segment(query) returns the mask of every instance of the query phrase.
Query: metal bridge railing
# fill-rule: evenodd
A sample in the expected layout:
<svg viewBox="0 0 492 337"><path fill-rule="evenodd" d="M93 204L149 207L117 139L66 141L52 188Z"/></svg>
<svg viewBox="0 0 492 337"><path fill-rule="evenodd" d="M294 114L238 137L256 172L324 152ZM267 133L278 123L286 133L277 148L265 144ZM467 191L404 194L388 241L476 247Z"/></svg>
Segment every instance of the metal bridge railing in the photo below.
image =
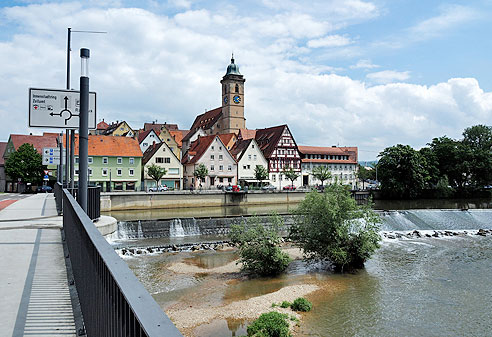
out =
<svg viewBox="0 0 492 337"><path fill-rule="evenodd" d="M75 200L68 190L63 189L63 220L65 235L84 322L87 335L106 337L116 336L141 337L145 336L160 337L164 336L168 337L183 336L138 280L126 264L106 241L92 222Z"/></svg>
<svg viewBox="0 0 492 337"><path fill-rule="evenodd" d="M99 219L101 215L100 208L100 200L101 186L89 186L88 188L87 213L91 220ZM63 187L61 183L56 183L54 187L54 193L56 201L57 211L60 216L63 210L62 201L62 193ZM77 198L78 190L77 188L65 188L70 192L74 198Z"/></svg>

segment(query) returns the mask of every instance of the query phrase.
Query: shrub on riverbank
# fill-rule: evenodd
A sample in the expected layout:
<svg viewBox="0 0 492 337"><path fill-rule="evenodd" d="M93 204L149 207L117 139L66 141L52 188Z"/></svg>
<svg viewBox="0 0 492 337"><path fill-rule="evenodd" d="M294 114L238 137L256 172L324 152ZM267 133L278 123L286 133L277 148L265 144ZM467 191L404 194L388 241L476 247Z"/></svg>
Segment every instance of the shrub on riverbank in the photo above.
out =
<svg viewBox="0 0 492 337"><path fill-rule="evenodd" d="M365 262L379 246L380 237L378 233L380 218L369 206L358 206L355 200L350 196L350 192L340 184L333 184L325 187L324 193L310 192L300 204L296 212L295 224L291 228L290 237L296 245L303 249L306 258L316 260L328 260L332 262L336 270L342 271L346 268L362 268Z"/></svg>
<svg viewBox="0 0 492 337"><path fill-rule="evenodd" d="M306 299L302 297L298 297L300 298L295 299L293 303L290 306L292 310L297 311L307 312L311 310L312 308L312 303Z"/></svg>
<svg viewBox="0 0 492 337"><path fill-rule="evenodd" d="M261 337L290 337L291 335L289 331L288 315L272 311L273 312L265 313L263 314L250 325L247 328L247 332L248 336Z"/></svg>
<svg viewBox="0 0 492 337"><path fill-rule="evenodd" d="M282 218L277 215L272 215L271 226L267 227L260 223L258 218L254 218L246 224L236 224L231 226L230 236L231 242L239 246L240 261L243 265L243 269L251 273L266 276L276 275L282 273L288 266L291 260L287 254L281 251L279 247L282 240L279 235L279 231L282 226Z"/></svg>

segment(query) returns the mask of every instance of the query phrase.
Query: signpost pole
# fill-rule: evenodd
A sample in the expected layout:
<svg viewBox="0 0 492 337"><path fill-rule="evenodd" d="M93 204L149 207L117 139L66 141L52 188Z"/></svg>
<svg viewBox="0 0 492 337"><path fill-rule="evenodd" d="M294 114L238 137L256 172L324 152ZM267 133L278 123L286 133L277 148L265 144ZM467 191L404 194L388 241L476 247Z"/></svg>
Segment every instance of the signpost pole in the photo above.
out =
<svg viewBox="0 0 492 337"><path fill-rule="evenodd" d="M88 130L89 96L89 88L88 65L90 54L90 50L85 48L80 48L81 65L80 88L80 106L79 129L79 158L78 201L82 209L87 212L88 164Z"/></svg>
<svg viewBox="0 0 492 337"><path fill-rule="evenodd" d="M58 146L60 150L60 159L57 169L58 167L57 174L57 181L63 184L63 141L63 132L61 132L59 138L58 136L59 142Z"/></svg>
<svg viewBox="0 0 492 337"><path fill-rule="evenodd" d="M73 181L73 175L71 175L71 170L70 168L72 164L73 152L69 151L70 145L69 141L70 133L72 133L75 131L67 129L66 132L66 138L65 145L66 149L65 164L66 162L65 170L66 174L65 175L66 187L68 188L70 181ZM71 28L68 28L67 51L67 68L66 89L70 91L70 67L71 59L70 55L71 49Z"/></svg>

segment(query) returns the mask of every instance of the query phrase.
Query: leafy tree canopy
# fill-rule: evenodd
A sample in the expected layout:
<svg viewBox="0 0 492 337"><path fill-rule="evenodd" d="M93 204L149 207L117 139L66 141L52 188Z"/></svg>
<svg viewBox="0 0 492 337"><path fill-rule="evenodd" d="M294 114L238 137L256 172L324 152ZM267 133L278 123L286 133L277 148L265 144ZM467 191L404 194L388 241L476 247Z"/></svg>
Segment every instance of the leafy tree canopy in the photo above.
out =
<svg viewBox="0 0 492 337"><path fill-rule="evenodd" d="M301 175L297 172L293 170L295 169L291 168L284 168L282 172L282 173L287 179L291 180L291 184L293 185L293 182Z"/></svg>
<svg viewBox="0 0 492 337"><path fill-rule="evenodd" d="M319 166L317 166L313 169L312 173L315 178L321 181L321 185L323 186L324 185L324 181L329 180L332 176L332 175L329 168L327 166L323 165Z"/></svg>
<svg viewBox="0 0 492 337"><path fill-rule="evenodd" d="M268 172L266 168L262 165L256 165L254 172L255 178L257 180L260 182L260 186L262 181L267 179L268 177Z"/></svg>
<svg viewBox="0 0 492 337"><path fill-rule="evenodd" d="M274 214L271 218L271 225L267 226L261 223L258 217L253 218L247 223L237 224L231 225L230 237L232 242L239 246L240 259L243 265L243 269L251 273L266 276L279 274L285 270L290 262L289 256L280 249L281 238L279 232L283 225L282 217Z"/></svg>
<svg viewBox="0 0 492 337"><path fill-rule="evenodd" d="M347 268L362 268L364 263L379 246L380 237L378 231L379 216L368 206L358 206L346 188L339 184L331 184L326 186L323 194L315 191L310 192L300 204L295 213L295 223L291 228L290 237L296 245L303 249L306 258L317 260L328 260L332 262L336 269L342 271Z"/></svg>
<svg viewBox="0 0 492 337"><path fill-rule="evenodd" d="M158 184L160 179L167 173L167 170L166 169L155 164L151 164L147 169L147 173L152 179L156 181L156 184Z"/></svg>
<svg viewBox="0 0 492 337"><path fill-rule="evenodd" d="M17 151L11 153L5 163L5 172L11 179L16 180L20 178L23 183L38 183L42 181L43 170L42 157L34 148L31 144L25 143L19 147Z"/></svg>
<svg viewBox="0 0 492 337"><path fill-rule="evenodd" d="M209 174L207 167L202 163L196 168L194 172L194 176L202 182L203 182L206 176L208 176L208 172Z"/></svg>

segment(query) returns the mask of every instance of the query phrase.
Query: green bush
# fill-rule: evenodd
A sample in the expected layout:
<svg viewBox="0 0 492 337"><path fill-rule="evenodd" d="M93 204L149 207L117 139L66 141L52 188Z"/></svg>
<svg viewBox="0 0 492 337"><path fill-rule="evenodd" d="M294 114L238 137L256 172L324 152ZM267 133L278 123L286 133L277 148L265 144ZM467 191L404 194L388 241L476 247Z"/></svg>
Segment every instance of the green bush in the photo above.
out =
<svg viewBox="0 0 492 337"><path fill-rule="evenodd" d="M380 218L369 206L358 206L355 200L351 197L350 192L344 186L335 183L325 187L324 193L310 192L300 204L296 212L295 223L291 228L289 238L299 247L303 249L306 258L316 260L328 260L332 262L336 270L342 271L346 268L363 268L365 262L379 246L380 237L378 233Z"/></svg>
<svg viewBox="0 0 492 337"><path fill-rule="evenodd" d="M291 305L291 309L295 311L299 311L306 312L310 311L312 308L312 303L306 299L301 297L294 300L294 301Z"/></svg>
<svg viewBox="0 0 492 337"><path fill-rule="evenodd" d="M287 308L291 306L291 303L287 301L283 301L280 306L282 308Z"/></svg>
<svg viewBox="0 0 492 337"><path fill-rule="evenodd" d="M291 335L289 331L289 325L287 321L288 315L272 311L273 312L265 313L263 314L250 325L247 328L247 332L248 336L261 337L290 337Z"/></svg>
<svg viewBox="0 0 492 337"><path fill-rule="evenodd" d="M251 273L258 274L264 276L270 276L279 274L287 268L291 260L287 254L281 251L280 247L281 239L278 233L282 224L282 219L277 215L272 215L272 226L267 227L260 223L258 218L254 217L251 221L246 224L234 225L231 226L230 238L233 243L239 246L240 261L243 265L243 269Z"/></svg>

